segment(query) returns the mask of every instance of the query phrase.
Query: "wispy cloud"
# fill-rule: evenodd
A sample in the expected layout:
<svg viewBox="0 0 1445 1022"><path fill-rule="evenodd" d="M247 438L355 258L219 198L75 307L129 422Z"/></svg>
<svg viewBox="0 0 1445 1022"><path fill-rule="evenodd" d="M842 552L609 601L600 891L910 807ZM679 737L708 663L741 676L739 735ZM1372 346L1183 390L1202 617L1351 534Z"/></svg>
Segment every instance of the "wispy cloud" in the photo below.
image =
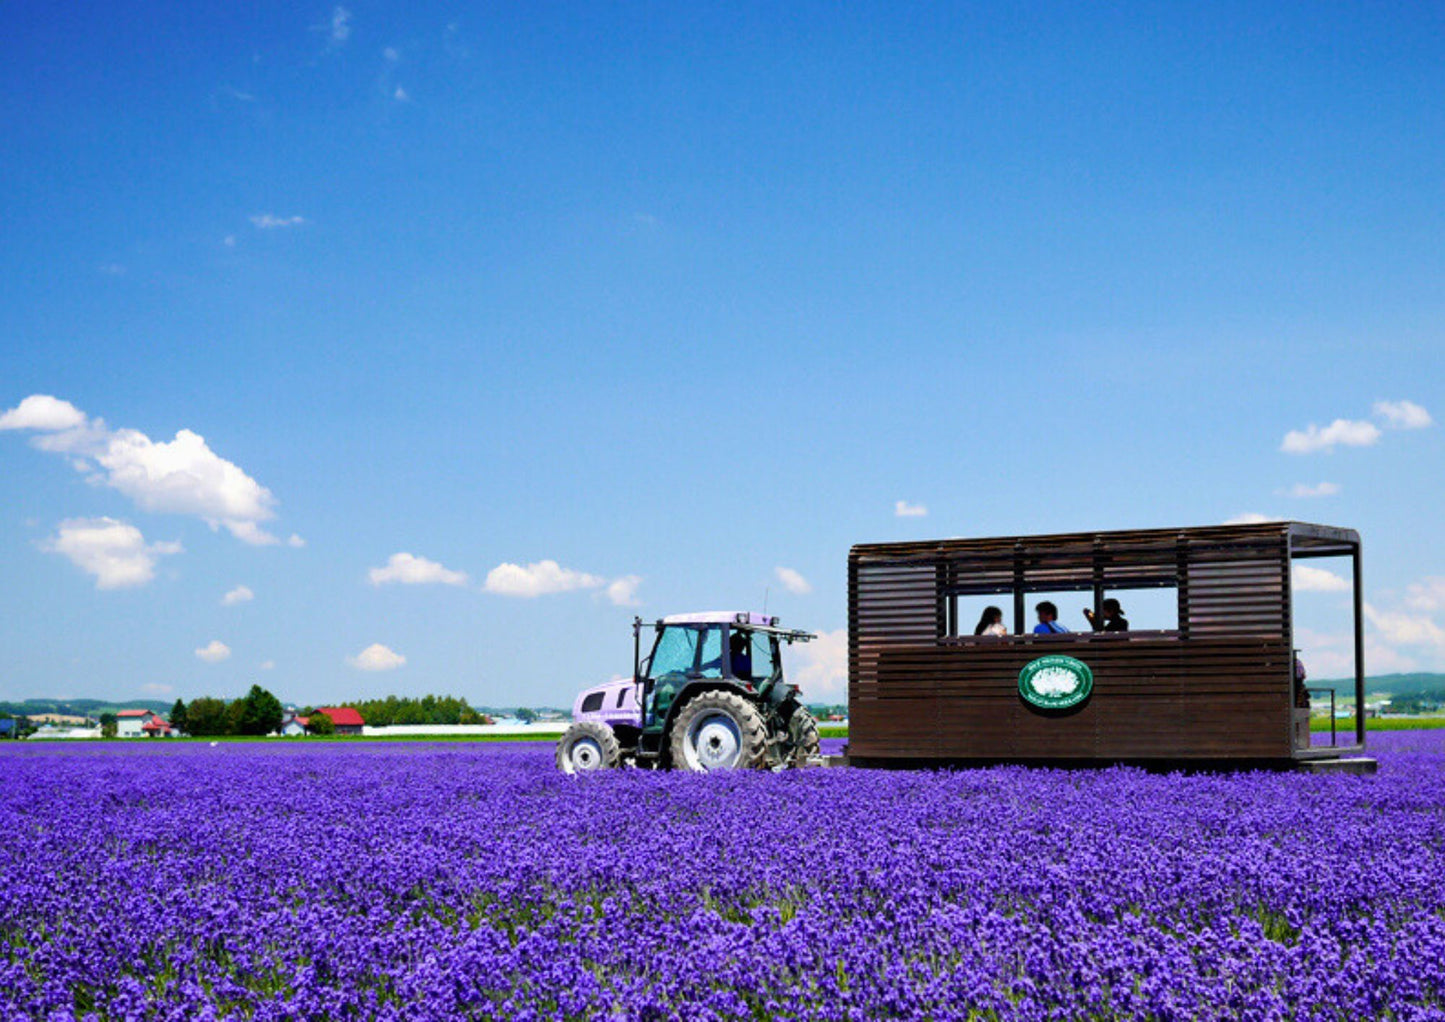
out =
<svg viewBox="0 0 1445 1022"><path fill-rule="evenodd" d="M374 672L392 670L404 665L407 661L406 657L379 643L375 643L367 647L354 657L349 657L347 661L350 665L360 670Z"/></svg>
<svg viewBox="0 0 1445 1022"><path fill-rule="evenodd" d="M196 657L207 663L217 663L229 658L232 652L226 644L214 638L205 646L198 648L194 651Z"/></svg>
<svg viewBox="0 0 1445 1022"><path fill-rule="evenodd" d="M1292 568L1292 584L1295 591L1308 592L1348 592L1351 588L1349 581L1337 574L1328 570L1304 564L1294 564Z"/></svg>
<svg viewBox="0 0 1445 1022"><path fill-rule="evenodd" d="M332 44L339 46L347 43L352 31L351 22L352 14L345 6L337 5L333 10L330 20L329 31L329 37Z"/></svg>
<svg viewBox="0 0 1445 1022"><path fill-rule="evenodd" d="M789 680L798 686L807 701L812 702L828 698L841 698L846 691L848 678L848 637L845 628L829 632L820 632L815 640L791 646L792 661L789 667Z"/></svg>
<svg viewBox="0 0 1445 1022"><path fill-rule="evenodd" d="M1278 518L1257 512L1250 511L1239 514L1225 520L1222 524L1227 525L1238 525L1261 524L1279 520Z"/></svg>
<svg viewBox="0 0 1445 1022"><path fill-rule="evenodd" d="M255 95L233 87L229 85L224 85L219 89L220 93L235 101L247 103L254 102L256 99Z"/></svg>
<svg viewBox="0 0 1445 1022"><path fill-rule="evenodd" d="M606 580L596 575L561 567L556 560L547 559L524 566L511 563L500 564L488 573L483 587L486 591L500 595L527 598L556 593L602 587Z"/></svg>
<svg viewBox="0 0 1445 1022"><path fill-rule="evenodd" d="M1428 411L1419 405L1407 400L1400 401L1379 401L1374 404L1373 409L1375 415L1384 420L1386 425L1390 428L1407 430L1425 428L1433 424L1433 420Z"/></svg>
<svg viewBox="0 0 1445 1022"><path fill-rule="evenodd" d="M300 215L280 216L267 212L253 215L249 219L256 228L263 230L281 229L305 225L310 221Z"/></svg>
<svg viewBox="0 0 1445 1022"><path fill-rule="evenodd" d="M779 566L775 568L775 574L778 580L788 592L798 595L805 595L812 592L812 586L805 577L795 570L791 568Z"/></svg>
<svg viewBox="0 0 1445 1022"><path fill-rule="evenodd" d="M223 606L232 606L254 600L254 593L248 586L238 585L224 594L221 601Z"/></svg>
<svg viewBox="0 0 1445 1022"><path fill-rule="evenodd" d="M105 590L142 586L154 578L158 556L180 553L183 549L179 542L147 543L139 529L132 525L108 517L67 519L58 524L56 534L40 544L42 550L63 555L83 571L95 577L97 589Z"/></svg>
<svg viewBox="0 0 1445 1022"><path fill-rule="evenodd" d="M1280 495L1302 499L1318 498L1336 495L1340 492L1341 488L1338 484L1330 482L1322 482L1315 484L1297 483L1285 490L1279 491Z"/></svg>
<svg viewBox="0 0 1445 1022"><path fill-rule="evenodd" d="M235 464L215 454L201 435L187 429L179 430L172 441L156 442L136 429L111 429L101 418L90 418L66 401L46 395L30 395L16 407L0 415L0 430L27 430L39 434L30 441L37 448L67 457L76 470L86 474L89 482L118 490L146 512L190 515L201 518L214 528L225 527L234 537L253 545L268 545L280 542L260 525L275 517L275 496Z"/></svg>
<svg viewBox="0 0 1445 1022"><path fill-rule="evenodd" d="M626 575L609 582L604 592L609 601L616 606L640 606L641 602L636 595L642 579L639 575Z"/></svg>
<svg viewBox="0 0 1445 1022"><path fill-rule="evenodd" d="M1281 451L1291 454L1329 453L1337 446L1361 447L1374 445L1381 438L1381 432L1377 426L1367 420L1349 420L1340 418L1335 420L1323 428L1311 422L1304 430L1290 430L1281 443Z"/></svg>
<svg viewBox="0 0 1445 1022"><path fill-rule="evenodd" d="M407 552L399 552L392 555L385 566L372 568L367 572L371 585L398 584L413 585L436 584L458 586L466 584L467 576L464 572L451 570L439 563Z"/></svg>
<svg viewBox="0 0 1445 1022"><path fill-rule="evenodd" d="M393 99L399 102L410 102L410 96L403 87L398 85L393 92Z"/></svg>
<svg viewBox="0 0 1445 1022"><path fill-rule="evenodd" d="M895 502L894 513L896 517L924 517L928 515L928 509L925 505L919 504L912 504L905 500L899 500Z"/></svg>
<svg viewBox="0 0 1445 1022"><path fill-rule="evenodd" d="M383 59L390 63L397 63L400 59L400 53L395 47L386 47L382 52Z"/></svg>

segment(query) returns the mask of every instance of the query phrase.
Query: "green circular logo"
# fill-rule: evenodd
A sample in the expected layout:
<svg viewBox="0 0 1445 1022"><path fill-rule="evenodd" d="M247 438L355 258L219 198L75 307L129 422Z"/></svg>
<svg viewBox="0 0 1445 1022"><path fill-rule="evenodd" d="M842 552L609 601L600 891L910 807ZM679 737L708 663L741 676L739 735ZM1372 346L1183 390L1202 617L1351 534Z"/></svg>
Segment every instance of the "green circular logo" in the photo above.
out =
<svg viewBox="0 0 1445 1022"><path fill-rule="evenodd" d="M1093 677L1090 668L1080 660L1064 655L1049 655L1031 661L1021 671L1019 677L1019 693L1026 702L1043 709L1065 709L1077 705L1086 699L1092 691Z"/></svg>

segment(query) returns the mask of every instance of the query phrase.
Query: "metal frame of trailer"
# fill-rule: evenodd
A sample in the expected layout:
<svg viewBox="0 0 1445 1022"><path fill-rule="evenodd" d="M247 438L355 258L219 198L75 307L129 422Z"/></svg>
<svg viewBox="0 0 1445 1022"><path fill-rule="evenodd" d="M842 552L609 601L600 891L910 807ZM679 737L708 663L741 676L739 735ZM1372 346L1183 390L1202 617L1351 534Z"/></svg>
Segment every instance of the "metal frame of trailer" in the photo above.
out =
<svg viewBox="0 0 1445 1022"><path fill-rule="evenodd" d="M1355 530L1294 522L856 545L849 555L849 762L861 765L1004 761L1064 764L1130 762L1163 765L1265 765L1328 769L1365 746L1361 542ZM1291 564L1300 559L1347 556L1352 567L1355 719L1353 742L1332 733L1329 746L1311 745L1307 711L1297 710ZM1177 627L1169 630L1034 635L1026 618L1029 593L1089 593L1097 615L1106 596L1142 589L1172 589L1177 595ZM1026 699L1021 675L1048 657L1087 665L1093 684L1085 699L1059 710ZM1000 637L959 635L958 598L992 595L1012 618L1012 634Z"/></svg>

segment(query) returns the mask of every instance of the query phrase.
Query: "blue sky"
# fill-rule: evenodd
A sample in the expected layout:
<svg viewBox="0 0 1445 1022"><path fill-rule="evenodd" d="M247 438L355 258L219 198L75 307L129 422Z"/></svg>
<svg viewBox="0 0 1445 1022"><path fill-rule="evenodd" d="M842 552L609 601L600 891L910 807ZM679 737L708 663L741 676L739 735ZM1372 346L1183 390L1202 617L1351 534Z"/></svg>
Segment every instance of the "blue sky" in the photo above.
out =
<svg viewBox="0 0 1445 1022"><path fill-rule="evenodd" d="M1371 671L1445 667L1445 538L1439 534L1445 237L1445 10L1436 5L936 5L532 5L498 10L430 3L103 5L20 1L0 12L0 493L0 697L237 695L256 680L295 702L437 690L489 704L564 703L578 687L630 670L630 616L759 604L826 635L797 661L810 697L833 698L843 684L845 555L854 541L1216 523L1250 513L1354 526L1365 536ZM1300 593L1301 636L1316 676L1342 666L1340 593Z"/></svg>

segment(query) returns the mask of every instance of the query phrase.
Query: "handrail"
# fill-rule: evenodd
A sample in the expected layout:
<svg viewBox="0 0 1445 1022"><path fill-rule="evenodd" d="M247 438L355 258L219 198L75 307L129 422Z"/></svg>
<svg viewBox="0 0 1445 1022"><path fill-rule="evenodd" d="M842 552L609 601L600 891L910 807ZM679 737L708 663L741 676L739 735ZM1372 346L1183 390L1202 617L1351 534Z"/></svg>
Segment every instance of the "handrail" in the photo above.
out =
<svg viewBox="0 0 1445 1022"><path fill-rule="evenodd" d="M1304 686L1304 691L1312 697L1314 692L1328 692L1330 700L1331 744L1332 748L1337 746L1336 690L1333 686L1329 687L1319 686Z"/></svg>

